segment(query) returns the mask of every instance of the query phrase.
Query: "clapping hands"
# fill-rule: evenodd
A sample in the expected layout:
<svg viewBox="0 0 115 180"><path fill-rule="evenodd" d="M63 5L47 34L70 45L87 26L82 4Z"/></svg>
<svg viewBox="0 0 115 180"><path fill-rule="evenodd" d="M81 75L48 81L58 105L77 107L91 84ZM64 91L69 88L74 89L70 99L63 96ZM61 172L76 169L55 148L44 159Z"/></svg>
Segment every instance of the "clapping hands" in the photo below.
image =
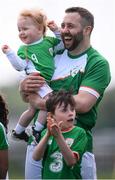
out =
<svg viewBox="0 0 115 180"><path fill-rule="evenodd" d="M61 131L62 121L58 122L52 117L51 113L48 113L47 120L47 126L49 134L55 137L55 138L59 136L61 133Z"/></svg>

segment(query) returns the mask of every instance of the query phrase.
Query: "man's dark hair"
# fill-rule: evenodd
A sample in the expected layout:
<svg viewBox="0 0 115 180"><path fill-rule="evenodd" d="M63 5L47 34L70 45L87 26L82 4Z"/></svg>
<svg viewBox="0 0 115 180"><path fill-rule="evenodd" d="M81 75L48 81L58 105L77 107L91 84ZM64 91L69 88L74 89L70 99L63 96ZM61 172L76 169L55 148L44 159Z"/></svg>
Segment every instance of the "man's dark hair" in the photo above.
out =
<svg viewBox="0 0 115 180"><path fill-rule="evenodd" d="M69 7L71 8L67 8L65 11L65 13L77 13L82 17L83 21L84 22L81 22L83 26L91 26L93 30L94 24L94 17L91 13L91 11L90 13L87 9L80 7Z"/></svg>
<svg viewBox="0 0 115 180"><path fill-rule="evenodd" d="M75 106L76 104L71 91L66 91L62 89L63 90L61 90L50 95L49 99L46 101L46 106L47 112L50 112L54 114L55 110L58 104L60 107L63 103L64 107L64 110L66 110L67 106L70 105L72 109L75 109Z"/></svg>

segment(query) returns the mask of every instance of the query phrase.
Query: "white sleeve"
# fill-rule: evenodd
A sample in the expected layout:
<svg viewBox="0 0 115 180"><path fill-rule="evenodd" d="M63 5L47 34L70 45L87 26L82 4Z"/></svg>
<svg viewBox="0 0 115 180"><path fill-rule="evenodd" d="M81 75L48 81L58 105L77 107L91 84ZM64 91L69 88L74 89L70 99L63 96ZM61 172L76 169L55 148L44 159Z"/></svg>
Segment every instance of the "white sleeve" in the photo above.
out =
<svg viewBox="0 0 115 180"><path fill-rule="evenodd" d="M58 44L54 47L54 51L55 53L60 50L64 49L64 45L62 40L60 31L55 31L53 32L56 37L56 38L60 40L60 43Z"/></svg>
<svg viewBox="0 0 115 180"><path fill-rule="evenodd" d="M60 31L53 31L54 34L57 39L62 40L61 38L61 34Z"/></svg>
<svg viewBox="0 0 115 180"><path fill-rule="evenodd" d="M10 62L14 68L18 71L22 71L26 69L27 65L27 61L20 58L15 52L11 50L12 51L10 51L7 53L6 54L7 57Z"/></svg>

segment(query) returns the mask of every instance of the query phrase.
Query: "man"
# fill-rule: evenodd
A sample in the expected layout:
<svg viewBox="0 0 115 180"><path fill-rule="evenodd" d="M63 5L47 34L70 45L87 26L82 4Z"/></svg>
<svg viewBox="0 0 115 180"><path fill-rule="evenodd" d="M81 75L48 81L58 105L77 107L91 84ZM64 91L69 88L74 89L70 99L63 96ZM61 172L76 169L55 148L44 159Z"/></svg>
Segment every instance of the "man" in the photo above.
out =
<svg viewBox="0 0 115 180"><path fill-rule="evenodd" d="M81 166L81 171L82 179L96 179L96 170L95 159L93 153L93 142L91 130L95 125L97 117L97 107L103 96L105 90L109 84L111 79L109 65L105 58L99 54L96 50L91 47L90 40L91 33L93 29L94 25L94 18L92 14L87 10L83 8L79 7L74 7L66 9L65 14L63 21L61 25L61 35L65 46L65 50L59 52L55 57L55 63L56 69L51 82L51 86L54 91L58 91L61 88L68 90L73 89L74 94L74 98L76 102L77 126L84 128L87 134L88 142L86 151L83 156ZM25 99L29 92L37 91L38 88L44 83L44 79L39 76L34 76L34 73L21 83L21 93L24 99ZM45 101L39 100L36 94L33 94L31 103L34 106L41 109L45 109Z"/></svg>

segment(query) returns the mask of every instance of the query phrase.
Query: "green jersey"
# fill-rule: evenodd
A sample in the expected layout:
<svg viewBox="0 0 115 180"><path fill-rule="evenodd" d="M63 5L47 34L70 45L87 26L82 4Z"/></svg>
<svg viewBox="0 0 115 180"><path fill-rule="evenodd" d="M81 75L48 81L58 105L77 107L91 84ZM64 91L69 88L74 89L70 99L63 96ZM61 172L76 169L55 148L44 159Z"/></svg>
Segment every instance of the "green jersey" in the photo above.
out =
<svg viewBox="0 0 115 180"><path fill-rule="evenodd" d="M6 134L5 129L2 123L0 121L0 150L8 149L8 143Z"/></svg>
<svg viewBox="0 0 115 180"><path fill-rule="evenodd" d="M97 102L89 112L82 114L78 114L77 112L77 126L83 127L86 131L88 136L89 143L88 144L87 151L92 151L92 139L91 130L94 126L96 122L97 114L97 107L103 96L105 90L109 83L111 78L110 75L110 71L108 63L106 59L99 54L96 50L91 47L88 50L78 56L72 56L69 54L67 50L61 51L55 56L55 70L50 86L54 91L57 91L62 88L68 90L72 89L73 90L73 94L77 94L80 91L87 91L87 92L92 94L97 98Z"/></svg>
<svg viewBox="0 0 115 180"><path fill-rule="evenodd" d="M60 40L56 38L52 37L45 37L38 43L36 43L28 45L24 45L20 47L18 51L18 55L19 55L21 59L26 60L31 60L34 65L36 70L40 71L41 76L42 76L49 82L51 79L55 69L54 66L54 50L55 46L57 46L60 42Z"/></svg>
<svg viewBox="0 0 115 180"><path fill-rule="evenodd" d="M81 178L80 171L80 164L82 155L85 151L85 149L87 141L87 137L85 132L82 128L78 127L72 127L74 128L69 131L67 131L62 133L65 140L67 144L71 149L73 152L79 154L79 159L76 164L72 167L69 167L64 160L64 158L53 136L50 137L47 146L47 148L44 155L43 162L43 166L42 179L79 179ZM42 133L42 137L45 134L46 130L45 129Z"/></svg>

